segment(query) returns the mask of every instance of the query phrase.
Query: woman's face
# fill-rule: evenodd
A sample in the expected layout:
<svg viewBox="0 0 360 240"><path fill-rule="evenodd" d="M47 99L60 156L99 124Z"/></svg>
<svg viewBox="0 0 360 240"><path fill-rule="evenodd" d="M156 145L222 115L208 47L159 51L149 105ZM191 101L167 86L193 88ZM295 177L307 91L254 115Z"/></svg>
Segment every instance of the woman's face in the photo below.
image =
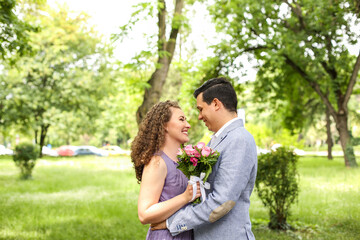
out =
<svg viewBox="0 0 360 240"><path fill-rule="evenodd" d="M190 125L187 121L185 116L182 110L178 108L175 108L171 107L170 109L172 113L170 120L166 125L166 134L169 139L179 142L181 144L185 143L189 141L188 133L188 129L191 127Z"/></svg>

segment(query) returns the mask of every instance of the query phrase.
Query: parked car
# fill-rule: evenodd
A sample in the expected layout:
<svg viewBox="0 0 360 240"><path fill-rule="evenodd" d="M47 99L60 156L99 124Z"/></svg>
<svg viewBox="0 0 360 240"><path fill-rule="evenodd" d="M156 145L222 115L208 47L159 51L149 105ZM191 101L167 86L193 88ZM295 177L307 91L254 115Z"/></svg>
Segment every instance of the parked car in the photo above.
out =
<svg viewBox="0 0 360 240"><path fill-rule="evenodd" d="M56 150L59 156L73 156L75 151L77 148L76 146L64 145L60 147Z"/></svg>
<svg viewBox="0 0 360 240"><path fill-rule="evenodd" d="M78 146L76 150L74 152L73 156L88 155L95 155L104 157L109 156L109 153L106 151L93 146Z"/></svg>
<svg viewBox="0 0 360 240"><path fill-rule="evenodd" d="M13 150L7 148L3 145L0 145L0 155L13 155Z"/></svg>
<svg viewBox="0 0 360 240"><path fill-rule="evenodd" d="M102 149L106 151L107 151L110 156L119 155L130 155L130 151L129 150L125 150L118 146L112 145L106 145L108 146L103 146Z"/></svg>
<svg viewBox="0 0 360 240"><path fill-rule="evenodd" d="M42 154L45 155L56 157L59 156L58 152L56 150L52 149L48 148L50 147L44 146L42 148Z"/></svg>

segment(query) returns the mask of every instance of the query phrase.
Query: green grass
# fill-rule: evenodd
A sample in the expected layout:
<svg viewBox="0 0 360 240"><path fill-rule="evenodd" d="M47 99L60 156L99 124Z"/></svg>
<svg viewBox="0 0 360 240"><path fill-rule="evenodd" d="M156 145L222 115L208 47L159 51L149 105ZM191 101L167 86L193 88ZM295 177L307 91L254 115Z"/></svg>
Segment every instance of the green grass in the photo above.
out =
<svg viewBox="0 0 360 240"><path fill-rule="evenodd" d="M0 239L104 239L145 239L148 226L142 226L137 217L137 199L139 188L129 158L123 157L102 158L96 157L64 158L45 158L38 161L33 173L33 179L28 181L20 180L18 170L10 158L2 157L0 161ZM291 215L288 220L290 224L297 228L297 231L279 232L271 231L266 227L268 216L268 212L255 193L252 195L250 213L253 224L253 231L257 239L337 239L360 239L360 169L348 169L344 167L343 159L339 158L329 161L321 157L307 157L300 159L299 165L300 181L300 195L297 203L293 205Z"/></svg>
<svg viewBox="0 0 360 240"><path fill-rule="evenodd" d="M148 226L142 226L137 217L137 198L139 187L131 170L129 158L107 158L83 157L81 158L64 158L47 160L43 159L38 161L33 174L33 180L27 181L19 180L18 171L11 160L0 160L0 239L139 239L143 239Z"/></svg>
<svg viewBox="0 0 360 240"><path fill-rule="evenodd" d="M325 240L332 239L342 239L347 240L356 239L360 239L360 168L352 169L344 168L343 158L336 158L330 161L323 157L302 157L299 162L300 188L299 199L292 207L291 215L288 220L293 225L299 229L295 232L279 233L270 232L264 225L264 221L260 221L260 224L254 226L254 233L257 239L321 239ZM260 219L268 219L268 211L262 206L260 201L256 194L252 194L250 215L255 224Z"/></svg>

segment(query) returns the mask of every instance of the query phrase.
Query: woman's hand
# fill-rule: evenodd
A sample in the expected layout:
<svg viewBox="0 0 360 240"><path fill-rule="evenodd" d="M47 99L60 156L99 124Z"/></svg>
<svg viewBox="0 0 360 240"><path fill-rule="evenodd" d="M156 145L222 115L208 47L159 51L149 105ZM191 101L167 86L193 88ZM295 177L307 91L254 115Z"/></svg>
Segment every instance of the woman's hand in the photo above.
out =
<svg viewBox="0 0 360 240"><path fill-rule="evenodd" d="M200 186L200 182L195 183L197 184L197 189L196 194L194 199L192 199L193 197L193 186L190 182L188 185L184 193L183 194L183 195L187 201L187 202L191 202L195 200L196 199L201 196Z"/></svg>
<svg viewBox="0 0 360 240"><path fill-rule="evenodd" d="M163 222L151 224L150 227L152 231L157 230L167 229L166 225L166 221L161 221Z"/></svg>

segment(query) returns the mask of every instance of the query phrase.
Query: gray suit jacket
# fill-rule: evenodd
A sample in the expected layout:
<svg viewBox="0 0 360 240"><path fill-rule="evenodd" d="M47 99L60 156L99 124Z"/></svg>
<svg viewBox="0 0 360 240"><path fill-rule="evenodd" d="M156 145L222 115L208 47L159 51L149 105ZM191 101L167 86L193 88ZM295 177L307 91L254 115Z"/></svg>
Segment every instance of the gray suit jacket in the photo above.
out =
<svg viewBox="0 0 360 240"><path fill-rule="evenodd" d="M252 136L244 127L242 120L238 119L224 129L224 130L214 141L209 143L212 148L220 152L220 156L211 173L207 181L211 184L211 188L207 192L206 200L202 203L195 205L189 205L185 208L179 210L167 220L167 227L173 236L187 230L194 229L195 239L198 240L222 239L227 240L253 240L255 238L251 230L251 224L249 215L250 197L253 190L257 171L257 154L255 141Z"/></svg>

